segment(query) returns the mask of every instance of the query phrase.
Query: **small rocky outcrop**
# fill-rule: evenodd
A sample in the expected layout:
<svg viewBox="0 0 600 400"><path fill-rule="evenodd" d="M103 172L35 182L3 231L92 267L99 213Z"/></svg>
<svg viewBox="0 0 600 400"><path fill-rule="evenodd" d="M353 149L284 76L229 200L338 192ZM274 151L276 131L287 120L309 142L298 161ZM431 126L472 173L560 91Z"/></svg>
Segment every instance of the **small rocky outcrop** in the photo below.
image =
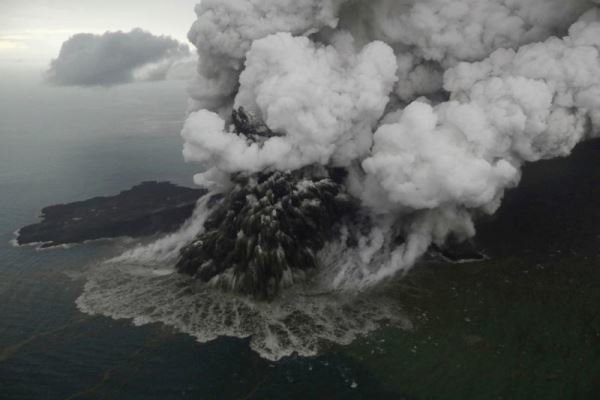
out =
<svg viewBox="0 0 600 400"><path fill-rule="evenodd" d="M244 136L252 142L262 143L271 137L282 136L282 135L271 130L266 124L251 113L247 111L242 107L232 110L232 123L237 133Z"/></svg>

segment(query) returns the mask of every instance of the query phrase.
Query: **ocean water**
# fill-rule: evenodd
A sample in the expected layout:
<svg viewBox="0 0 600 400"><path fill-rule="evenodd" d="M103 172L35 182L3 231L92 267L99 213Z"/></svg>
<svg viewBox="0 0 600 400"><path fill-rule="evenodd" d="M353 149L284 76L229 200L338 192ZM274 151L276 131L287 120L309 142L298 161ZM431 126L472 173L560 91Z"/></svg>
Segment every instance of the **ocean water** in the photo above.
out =
<svg viewBox="0 0 600 400"><path fill-rule="evenodd" d="M101 315L91 316L80 311L76 304L91 276L102 277L103 271L91 272L100 261L118 255L133 244L100 241L70 248L40 251L30 247L14 248L10 242L16 229L36 221L36 216L44 206L115 193L145 180L168 180L188 186L197 167L183 164L179 132L186 108L185 82L170 82L130 85L109 89L54 88L42 85L38 72L3 70L0 80L0 399L161 399L298 398L313 394L315 398L359 398L366 393L384 393L362 367L334 350L313 358L294 356L272 363L250 348L251 339L217 338L205 344L171 326L157 323L137 327L128 320L115 320ZM113 308L120 306L129 317L137 310L143 318L145 309L131 303L132 299L114 297ZM189 300L173 304L167 311L175 313L178 307L190 306ZM106 290L118 289L121 282L117 278ZM140 278L136 285L145 287L154 283ZM163 294L159 301L173 301ZM358 390L356 380L364 384Z"/></svg>
<svg viewBox="0 0 600 400"><path fill-rule="evenodd" d="M205 290L193 291L187 280L129 255L142 254L164 242L103 241L44 251L11 245L14 230L33 222L42 206L116 193L144 180L168 180L188 186L197 167L182 162L179 132L186 108L185 82L128 85L111 89L76 89L52 88L41 85L38 72L22 69L18 72L0 69L0 399L463 399L597 399L600 394L600 191L600 141L583 144L571 158L540 163L526 168L521 188L509 194L497 216L480 222L479 244L491 258L481 263L455 265L436 263L419 264L405 279L396 279L375 291L350 296L294 290L274 305L258 307L238 298ZM125 253L118 264L104 262Z"/></svg>

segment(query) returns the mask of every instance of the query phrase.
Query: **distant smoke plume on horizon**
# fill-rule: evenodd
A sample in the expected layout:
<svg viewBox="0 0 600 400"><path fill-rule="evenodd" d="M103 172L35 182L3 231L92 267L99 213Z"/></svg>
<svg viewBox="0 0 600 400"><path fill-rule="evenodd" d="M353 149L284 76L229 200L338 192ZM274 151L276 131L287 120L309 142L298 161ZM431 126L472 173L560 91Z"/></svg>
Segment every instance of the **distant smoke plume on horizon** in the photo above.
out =
<svg viewBox="0 0 600 400"><path fill-rule="evenodd" d="M76 34L63 43L58 57L51 61L49 68L46 72L45 77L48 82L61 86L110 86L140 81L152 81L170 79L185 79L191 77L190 64L191 64L189 46L167 36L156 36L137 27L129 32L107 32L101 35L86 33Z"/></svg>
<svg viewBox="0 0 600 400"><path fill-rule="evenodd" d="M185 159L201 163L206 171L195 178L203 185L225 185L228 173L269 169L290 170L313 164L345 167L350 173L345 186L381 222L361 242L359 254L343 266L345 277L335 278L339 285L372 283L410 268L432 243L441 244L450 237L465 239L475 235L474 216L496 212L506 190L518 185L523 163L568 155L578 142L597 133L600 127L600 13L595 0L434 0L430 1L354 0L205 0L195 8L198 18L188 36L199 52L198 76L190 91L192 98L191 112L183 130ZM229 130L228 117L233 107L245 107L283 136L272 137L261 144L251 143ZM388 247L391 229L406 236L405 244L392 250Z"/></svg>

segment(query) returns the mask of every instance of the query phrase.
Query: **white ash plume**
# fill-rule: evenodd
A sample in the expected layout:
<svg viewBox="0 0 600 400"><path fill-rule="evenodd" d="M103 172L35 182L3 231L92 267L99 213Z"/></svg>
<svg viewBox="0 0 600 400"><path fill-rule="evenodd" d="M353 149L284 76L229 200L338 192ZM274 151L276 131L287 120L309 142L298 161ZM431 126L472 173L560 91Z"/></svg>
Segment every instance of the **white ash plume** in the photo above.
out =
<svg viewBox="0 0 600 400"><path fill-rule="evenodd" d="M406 102L422 95L430 95L442 89L440 78L444 70L462 61L480 61L498 48L516 48L524 44L541 41L553 35L562 35L577 18L592 6L593 2L589 0L564 1L560 0L441 0L420 1L413 0L362 0L346 2L340 13L340 27L351 31L354 37L363 44L373 40L382 40L394 47L399 58L399 82L395 93Z"/></svg>
<svg viewBox="0 0 600 400"><path fill-rule="evenodd" d="M403 110L396 123L382 125L376 132L372 156L364 160L365 187L376 185L375 193L385 195L386 203L380 206L391 206L399 212L439 209L449 206L491 213L496 211L505 190L518 184L522 163L568 155L587 132L597 132L600 107L600 13L595 8L572 26L567 37L524 46L517 50L497 50L487 59L478 63L461 63L445 73L445 88L452 94L450 101L433 106L420 102L413 103ZM377 207L376 198L371 195L365 199ZM435 241L434 235L430 235L429 242ZM468 217L464 223L471 223Z"/></svg>
<svg viewBox="0 0 600 400"><path fill-rule="evenodd" d="M246 68L240 78L240 88L234 103L262 117L269 128L284 135L271 138L262 144L250 143L244 138L226 129L226 123L216 114L203 110L191 114L183 130L186 145L184 153L186 160L206 163L226 172L245 171L256 172L271 167L282 170L295 169L312 164L348 166L352 161L367 155L372 144L372 130L383 113L389 100L388 94L395 80L395 58L390 47L381 42L373 42L356 54L345 54L332 46L319 46L303 37L295 38L286 33L273 35L255 42L248 53Z"/></svg>
<svg viewBox="0 0 600 400"><path fill-rule="evenodd" d="M333 27L337 24L339 7L344 0L252 0L245 1L232 0L204 0L195 7L198 18L189 31L188 38L198 48L199 58L197 82L191 87L190 93L193 100L192 109L196 110L206 108L217 110L230 105L238 85L238 79L242 69L247 52L254 41L279 32L289 32L295 35L308 35L328 26Z"/></svg>
<svg viewBox="0 0 600 400"><path fill-rule="evenodd" d="M358 0L282 2L263 0L204 1L197 8L198 19L189 34L200 54L198 85L193 90L193 109L183 131L186 160L202 163L206 172L197 176L197 183L216 185L226 183L229 173L298 169L312 164L347 168L349 175L345 183L349 192L360 199L376 222L371 233L366 232L351 264L338 263L342 272L334 277L334 286L370 285L411 267L433 242L440 246L450 237L457 241L475 235L473 216L497 211L505 191L518 184L523 163L568 155L577 143L597 132L600 122L600 13L591 0L498 0L364 1ZM279 134L256 143L232 131L225 116L241 105ZM400 230L405 240L398 245L393 238Z"/></svg>

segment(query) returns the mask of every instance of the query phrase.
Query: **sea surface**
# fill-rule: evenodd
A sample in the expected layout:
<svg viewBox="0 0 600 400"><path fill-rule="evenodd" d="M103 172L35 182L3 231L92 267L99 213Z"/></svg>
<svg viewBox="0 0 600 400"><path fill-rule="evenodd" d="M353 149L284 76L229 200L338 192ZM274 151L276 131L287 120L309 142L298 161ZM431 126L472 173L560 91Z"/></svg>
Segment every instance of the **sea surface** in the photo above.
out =
<svg viewBox="0 0 600 400"><path fill-rule="evenodd" d="M0 399L482 399L595 399L600 397L600 251L600 146L597 141L580 148L573 158L543 163L526 171L522 189L509 194L497 217L482 221L480 244L491 257L487 262L468 264L423 263L405 278L388 283L379 293L364 293L359 301L340 299L344 314L328 314L345 320L331 332L333 341L321 340L314 330L303 333L319 340L313 355L293 353L282 357L268 357L254 338L217 337L206 341L169 319L184 307L202 308L201 296L192 303L167 295L175 277L142 278L119 282L119 275L98 267L101 262L138 245L128 241L100 241L72 247L40 251L32 247L14 247L11 242L17 229L33 222L43 206L116 193L145 180L165 180L192 186L192 176L200 167L183 163L179 133L186 109L185 82L169 82L127 85L116 88L82 89L47 87L41 83L39 73L25 69L18 72L0 70ZM319 313L324 302L317 296L302 301ZM263 319L298 304L292 297L284 308L257 315ZM397 322L369 327L379 313ZM218 305L220 297L210 296L211 311ZM341 340L353 328L358 333L347 340Z"/></svg>

